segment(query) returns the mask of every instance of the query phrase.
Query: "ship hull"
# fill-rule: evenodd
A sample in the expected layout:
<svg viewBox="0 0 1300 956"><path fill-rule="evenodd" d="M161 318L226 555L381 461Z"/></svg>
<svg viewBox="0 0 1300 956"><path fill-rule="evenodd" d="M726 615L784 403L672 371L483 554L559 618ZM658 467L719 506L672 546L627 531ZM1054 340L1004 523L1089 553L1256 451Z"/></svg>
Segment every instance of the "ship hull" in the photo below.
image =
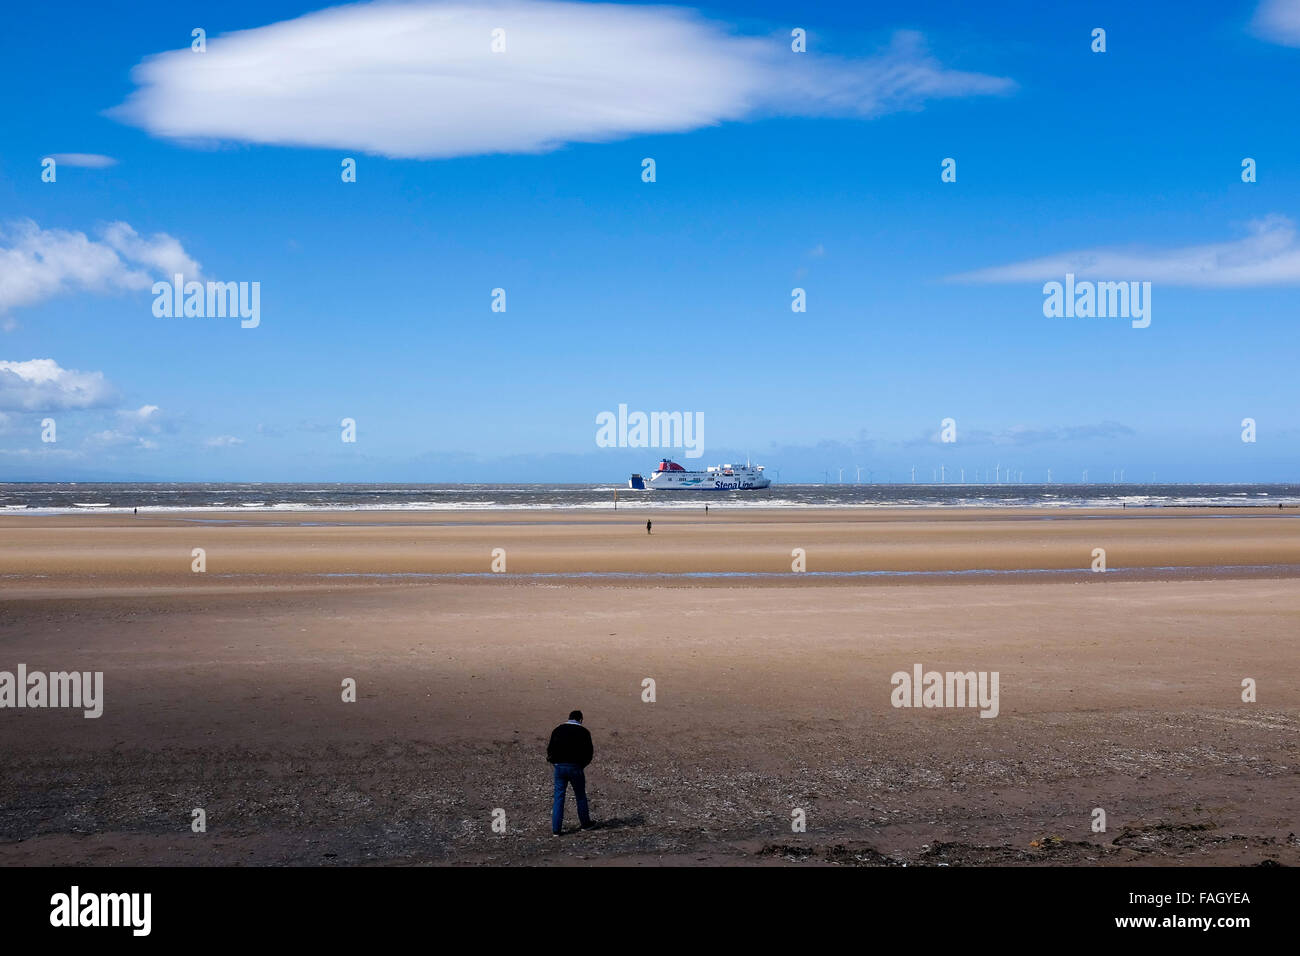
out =
<svg viewBox="0 0 1300 956"><path fill-rule="evenodd" d="M651 477L647 486L650 490L694 492L746 490L761 490L770 487L771 480L761 476L727 476L704 472L657 472Z"/></svg>

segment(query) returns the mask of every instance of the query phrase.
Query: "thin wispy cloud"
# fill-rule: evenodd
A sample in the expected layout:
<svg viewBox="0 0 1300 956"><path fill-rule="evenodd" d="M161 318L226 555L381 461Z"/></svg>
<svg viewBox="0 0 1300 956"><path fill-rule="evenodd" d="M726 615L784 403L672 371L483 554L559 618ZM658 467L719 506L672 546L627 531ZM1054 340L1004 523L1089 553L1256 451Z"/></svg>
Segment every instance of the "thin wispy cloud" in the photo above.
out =
<svg viewBox="0 0 1300 956"><path fill-rule="evenodd" d="M898 32L887 49L856 59L791 52L789 33L747 37L684 8L509 0L473 4L450 1L360 4L326 10L267 26L209 38L204 54L187 49L151 56L132 72L137 89L109 114L161 137L182 141L227 141L345 149L400 158L438 158L495 153L538 153L576 142L603 142L643 134L680 132L767 115L868 117L921 107L927 100L1009 92L1015 86L1009 79L947 69L929 54L919 33ZM493 30L503 30L504 52L492 52Z"/></svg>
<svg viewBox="0 0 1300 956"><path fill-rule="evenodd" d="M1272 216L1248 223L1248 234L1238 239L1213 244L1178 247L1160 250L1133 248L1100 248L1063 253L950 276L951 281L998 283L1058 280L1069 272L1081 278L1152 281L1173 286L1210 287L1246 287L1300 283L1300 248L1294 223L1284 216Z"/></svg>
<svg viewBox="0 0 1300 956"><path fill-rule="evenodd" d="M1287 46L1300 47L1300 0L1264 0L1257 9L1251 24L1251 31L1257 36L1274 43Z"/></svg>
<svg viewBox="0 0 1300 956"><path fill-rule="evenodd" d="M108 429L95 432L88 436L85 442L86 446L92 450L109 448L124 449L128 448L149 451L159 449L159 444L153 440L129 430L119 429Z"/></svg>
<svg viewBox="0 0 1300 956"><path fill-rule="evenodd" d="M1040 426L1018 425L1003 430L982 432L978 430L963 435L963 439L971 443L985 443L993 445L1028 446L1048 443L1086 441L1101 439L1115 439L1136 435L1135 429L1118 422L1105 421L1090 424L1059 426Z"/></svg>
<svg viewBox="0 0 1300 956"><path fill-rule="evenodd" d="M115 158L100 154L82 153L55 153L50 155L58 165L85 168L105 168L113 166L118 162Z"/></svg>
<svg viewBox="0 0 1300 956"><path fill-rule="evenodd" d="M1077 425L1045 426L1017 425L997 430L972 428L960 430L960 446L953 444L946 446L954 449L978 446L1028 446L1060 442L1078 442L1102 439L1114 439L1132 436L1137 433L1130 427L1114 420ZM921 437L900 443L900 448L917 447L931 445L944 445L941 431L936 430Z"/></svg>
<svg viewBox="0 0 1300 956"><path fill-rule="evenodd" d="M97 293L148 289L157 278L181 272L189 279L200 279L200 267L176 239L162 232L149 237L140 236L127 222L113 222L102 228L99 239L91 239L83 232L58 229L43 229L31 220L22 220L0 230L0 316L14 308L35 304L61 294L80 291Z"/></svg>

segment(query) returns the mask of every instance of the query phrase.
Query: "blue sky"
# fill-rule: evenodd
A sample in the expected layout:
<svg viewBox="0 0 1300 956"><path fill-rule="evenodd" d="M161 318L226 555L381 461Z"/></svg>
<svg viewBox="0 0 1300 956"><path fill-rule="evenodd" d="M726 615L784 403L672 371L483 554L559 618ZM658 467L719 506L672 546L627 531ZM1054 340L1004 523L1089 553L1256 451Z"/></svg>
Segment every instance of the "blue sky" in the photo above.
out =
<svg viewBox="0 0 1300 956"><path fill-rule="evenodd" d="M795 481L870 469L875 481L1012 466L1030 480L1110 477L1190 481L1294 481L1300 440L1295 313L1300 272L1300 139L1293 100L1300 72L1300 2L914 5L721 3L685 8L532 2L375 4L275 27L325 8L288 3L81 5L13 8L1 45L5 131L0 156L0 479L616 481L674 451L596 447L596 415L619 407L704 414L704 465L751 455ZM1093 263L1100 281L1151 281L1151 326L1137 330L1124 318L1045 318L1042 283ZM237 319L156 317L150 288L180 262L201 269L200 279L260 283L260 325L245 329ZM357 182L341 182L342 158L357 159ZM943 158L957 160L957 182L940 182ZM505 51L491 52L490 24L504 28ZM790 50L794 27L807 30L807 53ZM342 418L356 420L357 442L340 441ZM206 53L189 49L194 27L207 31ZM793 288L806 289L807 312L791 312ZM942 419L956 420L956 442L940 441ZM43 158L56 158L56 182L41 181ZM642 158L655 158L656 182L642 182ZM1257 182L1242 182L1244 157L1257 161ZM492 289L506 289L506 312L492 312ZM1257 441L1241 441L1243 418L1256 420ZM1106 29L1106 52L1091 52L1095 27ZM55 420L57 442L41 441L46 418Z"/></svg>

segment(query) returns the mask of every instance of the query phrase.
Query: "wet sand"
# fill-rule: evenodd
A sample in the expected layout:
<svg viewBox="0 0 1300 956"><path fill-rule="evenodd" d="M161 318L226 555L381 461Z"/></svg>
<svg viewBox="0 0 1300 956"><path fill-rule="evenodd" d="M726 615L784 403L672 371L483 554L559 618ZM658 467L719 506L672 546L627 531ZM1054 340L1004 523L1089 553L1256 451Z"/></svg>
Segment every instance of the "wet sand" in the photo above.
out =
<svg viewBox="0 0 1300 956"><path fill-rule="evenodd" d="M1300 523L1294 513L1255 509L721 512L621 510L615 513L561 512L0 516L0 670L103 670L106 702L98 720L65 710L0 709L0 863L389 863L1216 864L1300 863L1300 586ZM587 778L599 829L550 838L545 737L573 706L585 710L597 752ZM893 708L891 675L920 663L926 670L999 672L999 716L984 720L974 708ZM986 573L861 576L850 572L955 570ZM1258 680L1258 703L1241 702L1242 678ZM789 573L793 548L805 549L808 574ZM490 573L493 548L506 550L507 573ZM190 832L193 808L207 811L207 833ZM1106 548L1107 573L1090 572L1096 547ZM356 679L357 702L340 700L343 679ZM206 550L207 572L191 572L194 547ZM505 810L507 832L492 832L493 810ZM1095 808L1106 810L1106 832L1091 831ZM794 810L807 816L807 832L791 832ZM655 702L642 701L644 679L654 680Z"/></svg>
<svg viewBox="0 0 1300 956"><path fill-rule="evenodd" d="M804 550L807 573L1057 570L1091 572L1094 548L1104 549L1107 569L1131 573L1160 568L1192 567L1231 570L1289 565L1288 574L1300 569L1300 509L947 509L752 509L693 511L625 507L612 511L484 512L220 512L141 516L82 514L0 517L0 581L15 587L63 586L80 579L96 587L116 582L131 587L200 583L192 572L194 548L205 550L206 584L248 575L292 581L309 575L388 574L489 574L495 550L502 549L509 574L789 574L795 548Z"/></svg>

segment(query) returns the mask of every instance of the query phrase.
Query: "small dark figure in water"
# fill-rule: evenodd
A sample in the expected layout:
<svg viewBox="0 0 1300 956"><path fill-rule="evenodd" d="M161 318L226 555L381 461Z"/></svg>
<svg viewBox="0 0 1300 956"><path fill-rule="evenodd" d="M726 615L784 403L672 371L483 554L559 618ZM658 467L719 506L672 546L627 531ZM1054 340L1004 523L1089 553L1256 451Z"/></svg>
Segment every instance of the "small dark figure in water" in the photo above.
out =
<svg viewBox="0 0 1300 956"><path fill-rule="evenodd" d="M138 513L138 508L133 508L133 515L139 514Z"/></svg>
<svg viewBox="0 0 1300 956"><path fill-rule="evenodd" d="M707 516L709 508L709 506L710 505L706 504L706 516Z"/></svg>
<svg viewBox="0 0 1300 956"><path fill-rule="evenodd" d="M652 521L647 520L646 529L647 527L647 534L651 534Z"/></svg>

